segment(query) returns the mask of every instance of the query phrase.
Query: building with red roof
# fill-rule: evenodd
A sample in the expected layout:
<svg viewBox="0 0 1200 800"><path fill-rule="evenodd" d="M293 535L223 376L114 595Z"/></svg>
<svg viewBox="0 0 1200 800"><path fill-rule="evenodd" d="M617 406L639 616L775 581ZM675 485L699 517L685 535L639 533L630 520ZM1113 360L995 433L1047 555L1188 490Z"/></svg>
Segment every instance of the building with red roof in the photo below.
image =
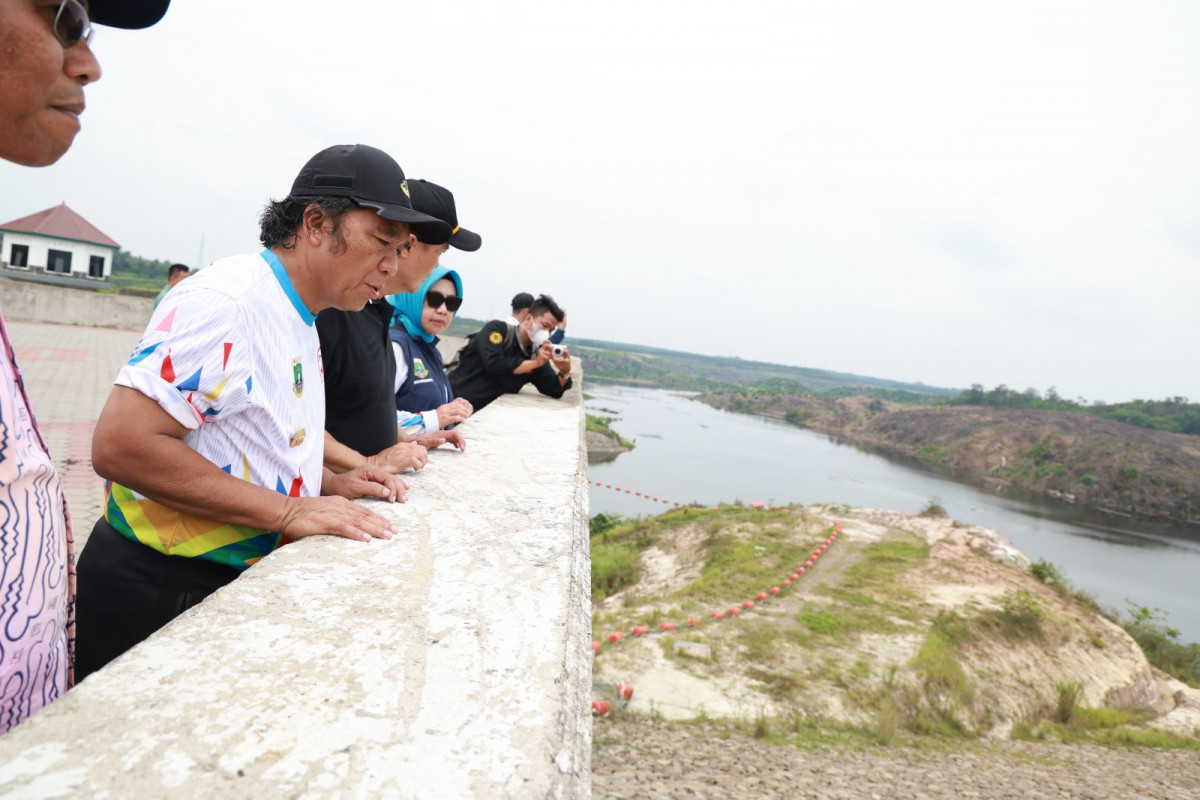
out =
<svg viewBox="0 0 1200 800"><path fill-rule="evenodd" d="M6 277L27 277L46 282L82 285L94 282L106 286L112 271L113 259L119 244L64 204L0 225L0 269Z"/></svg>

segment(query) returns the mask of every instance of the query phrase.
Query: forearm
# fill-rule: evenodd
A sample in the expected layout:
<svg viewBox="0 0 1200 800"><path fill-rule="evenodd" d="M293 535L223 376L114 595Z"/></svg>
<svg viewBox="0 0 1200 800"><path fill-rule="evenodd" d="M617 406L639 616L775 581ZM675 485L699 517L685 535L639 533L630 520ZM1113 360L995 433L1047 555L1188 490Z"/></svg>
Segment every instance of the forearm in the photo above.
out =
<svg viewBox="0 0 1200 800"><path fill-rule="evenodd" d="M93 464L97 473L162 505L189 515L236 525L268 530L279 530L286 513L287 498L276 492L259 487L231 475L191 449L181 439L162 433L141 437L125 437L110 424L104 424L103 416L96 426L93 443Z"/></svg>
<svg viewBox="0 0 1200 800"><path fill-rule="evenodd" d="M542 364L536 359L528 359L521 362L516 368L512 370L512 374L517 375L521 375L530 373L538 369Z"/></svg>
<svg viewBox="0 0 1200 800"><path fill-rule="evenodd" d="M367 463L366 457L352 448L337 441L329 432L324 431L324 446L323 463L324 467L334 473L343 473L361 467Z"/></svg>

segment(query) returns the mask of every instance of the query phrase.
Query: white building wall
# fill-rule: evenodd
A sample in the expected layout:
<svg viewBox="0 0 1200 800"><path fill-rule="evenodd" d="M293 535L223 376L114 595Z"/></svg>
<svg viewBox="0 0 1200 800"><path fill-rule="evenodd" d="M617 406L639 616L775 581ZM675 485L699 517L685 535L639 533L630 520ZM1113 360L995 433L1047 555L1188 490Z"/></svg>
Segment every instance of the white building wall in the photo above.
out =
<svg viewBox="0 0 1200 800"><path fill-rule="evenodd" d="M49 260L48 251L54 249L72 253L71 274L88 278L91 255L104 258L103 279L107 280L111 276L114 248L71 240L53 238L37 235L4 231L0 253L0 260L11 269L45 270ZM24 268L14 268L10 266L12 244L29 246L28 266Z"/></svg>

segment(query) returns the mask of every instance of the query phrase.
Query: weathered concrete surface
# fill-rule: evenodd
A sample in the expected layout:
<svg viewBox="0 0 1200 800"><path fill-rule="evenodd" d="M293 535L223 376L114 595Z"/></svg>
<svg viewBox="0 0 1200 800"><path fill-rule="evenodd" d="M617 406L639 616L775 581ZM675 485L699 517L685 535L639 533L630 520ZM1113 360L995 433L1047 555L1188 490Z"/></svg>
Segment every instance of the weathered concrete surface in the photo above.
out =
<svg viewBox="0 0 1200 800"><path fill-rule="evenodd" d="M142 331L153 312L153 299L123 295L104 294L87 288L74 288L9 278L0 275L0 303L7 321L50 322L81 326L118 328Z"/></svg>
<svg viewBox="0 0 1200 800"><path fill-rule="evenodd" d="M395 519L403 532L392 540L363 544L325 536L302 540L271 555L224 589L0 739L0 795L19 797L587 797L590 793L590 589L587 526L588 509L582 406L578 388L560 402L529 393L502 398L461 427L469 440L467 452L435 450L425 471L407 475L411 497L406 505L371 504Z"/></svg>

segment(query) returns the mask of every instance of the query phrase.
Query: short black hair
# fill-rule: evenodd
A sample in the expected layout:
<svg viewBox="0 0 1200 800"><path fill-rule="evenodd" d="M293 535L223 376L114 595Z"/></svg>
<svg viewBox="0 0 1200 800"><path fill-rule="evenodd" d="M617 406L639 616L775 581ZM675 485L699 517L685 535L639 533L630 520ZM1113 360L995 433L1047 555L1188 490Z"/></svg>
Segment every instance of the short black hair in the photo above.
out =
<svg viewBox="0 0 1200 800"><path fill-rule="evenodd" d="M534 300L533 296L529 293L525 292L521 292L513 297L511 306L513 311L530 308Z"/></svg>
<svg viewBox="0 0 1200 800"><path fill-rule="evenodd" d="M260 240L265 248L279 247L289 249L295 248L295 239L303 220L305 209L314 204L319 206L332 223L330 234L333 239L333 252L339 252L345 244L340 232L340 223L345 214L359 207L353 200L347 197L323 196L289 196L282 201L270 200L260 215Z"/></svg>
<svg viewBox="0 0 1200 800"><path fill-rule="evenodd" d="M564 310L548 295L543 294L538 296L532 303L530 307L530 314L534 317L539 317L547 311L551 312L558 322L562 322L564 318L565 314Z"/></svg>
<svg viewBox="0 0 1200 800"><path fill-rule="evenodd" d="M180 263L176 263L171 265L168 271L168 279L172 278L181 273L190 274L190 268L186 265Z"/></svg>

